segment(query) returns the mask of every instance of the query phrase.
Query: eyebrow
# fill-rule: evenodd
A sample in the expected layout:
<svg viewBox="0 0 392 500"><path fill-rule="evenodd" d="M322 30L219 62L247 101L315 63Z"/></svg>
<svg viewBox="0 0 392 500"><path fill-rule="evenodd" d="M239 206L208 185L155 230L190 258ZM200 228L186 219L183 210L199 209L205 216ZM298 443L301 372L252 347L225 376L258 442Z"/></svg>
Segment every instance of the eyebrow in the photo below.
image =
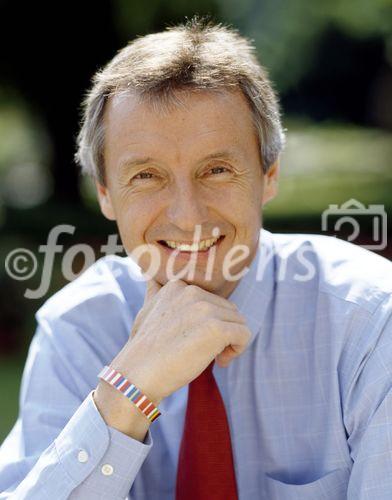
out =
<svg viewBox="0 0 392 500"><path fill-rule="evenodd" d="M200 161L204 161L212 159L223 159L238 160L238 154L237 156L234 152L227 150L223 150L225 151L219 151L215 153L209 154Z"/></svg>
<svg viewBox="0 0 392 500"><path fill-rule="evenodd" d="M151 157L143 157L141 158L137 158L133 160L131 160L127 159L120 163L120 169L122 170L126 168L131 169L137 166L142 165L156 161Z"/></svg>
<svg viewBox="0 0 392 500"><path fill-rule="evenodd" d="M138 166L156 162L156 160L152 157L143 157L139 158L136 158L132 160L128 159L121 162L120 167L120 171L124 171L125 169L128 171ZM208 160L219 159L235 160L238 161L238 156L231 151L227 150L222 150L224 151L220 151L207 155L197 162L200 163L204 162Z"/></svg>

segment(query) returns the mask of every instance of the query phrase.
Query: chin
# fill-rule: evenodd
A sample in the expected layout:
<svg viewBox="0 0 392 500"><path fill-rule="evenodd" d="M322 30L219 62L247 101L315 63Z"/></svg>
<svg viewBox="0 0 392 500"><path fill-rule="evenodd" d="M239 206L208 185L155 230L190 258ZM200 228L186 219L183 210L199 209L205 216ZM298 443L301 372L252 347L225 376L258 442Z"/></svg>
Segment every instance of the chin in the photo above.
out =
<svg viewBox="0 0 392 500"><path fill-rule="evenodd" d="M217 293L217 290L221 289L220 288L219 284L218 284L213 280L211 280L207 281L202 279L197 279L197 277L194 278L196 279L190 280L186 279L182 280L187 283L189 285L195 285L203 289L212 293Z"/></svg>

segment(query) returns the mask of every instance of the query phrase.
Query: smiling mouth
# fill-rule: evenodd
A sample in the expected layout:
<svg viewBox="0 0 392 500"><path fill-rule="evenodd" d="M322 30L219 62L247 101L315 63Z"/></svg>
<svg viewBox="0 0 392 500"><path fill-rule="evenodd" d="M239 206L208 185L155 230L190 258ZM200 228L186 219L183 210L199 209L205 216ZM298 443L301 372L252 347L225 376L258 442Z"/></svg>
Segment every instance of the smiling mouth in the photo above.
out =
<svg viewBox="0 0 392 500"><path fill-rule="evenodd" d="M181 253L192 253L190 252L206 253L212 248L216 246L224 239L225 235L221 235L214 243L207 246L201 247L197 244L194 244L182 246L177 246L173 247L168 245L165 240L158 240L159 244L167 249L172 251L177 250Z"/></svg>

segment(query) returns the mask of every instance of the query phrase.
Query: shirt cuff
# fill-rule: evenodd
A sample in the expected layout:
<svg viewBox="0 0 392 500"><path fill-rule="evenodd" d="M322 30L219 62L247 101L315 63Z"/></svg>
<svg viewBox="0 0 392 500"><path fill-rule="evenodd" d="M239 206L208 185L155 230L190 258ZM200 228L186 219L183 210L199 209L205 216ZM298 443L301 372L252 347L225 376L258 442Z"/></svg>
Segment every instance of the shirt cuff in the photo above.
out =
<svg viewBox="0 0 392 500"><path fill-rule="evenodd" d="M55 441L60 462L76 486L71 495L71 499L86 498L87 492L96 493L98 497L117 498L123 498L127 496L138 473L153 444L152 438L149 429L143 442L134 439L107 425L95 404L93 397L93 391L91 391Z"/></svg>

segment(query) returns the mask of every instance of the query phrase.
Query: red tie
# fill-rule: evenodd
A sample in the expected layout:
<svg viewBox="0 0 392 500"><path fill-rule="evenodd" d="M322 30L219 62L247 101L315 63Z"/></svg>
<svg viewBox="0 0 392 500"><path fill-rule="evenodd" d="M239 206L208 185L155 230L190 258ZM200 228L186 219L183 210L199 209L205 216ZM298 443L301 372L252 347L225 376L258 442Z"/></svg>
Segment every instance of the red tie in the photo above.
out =
<svg viewBox="0 0 392 500"><path fill-rule="evenodd" d="M214 363L214 359L207 368L195 379L189 385L188 400L183 433L179 455L176 490L176 500L234 500L238 499L229 428L225 408L220 392L213 375L212 370Z"/></svg>

